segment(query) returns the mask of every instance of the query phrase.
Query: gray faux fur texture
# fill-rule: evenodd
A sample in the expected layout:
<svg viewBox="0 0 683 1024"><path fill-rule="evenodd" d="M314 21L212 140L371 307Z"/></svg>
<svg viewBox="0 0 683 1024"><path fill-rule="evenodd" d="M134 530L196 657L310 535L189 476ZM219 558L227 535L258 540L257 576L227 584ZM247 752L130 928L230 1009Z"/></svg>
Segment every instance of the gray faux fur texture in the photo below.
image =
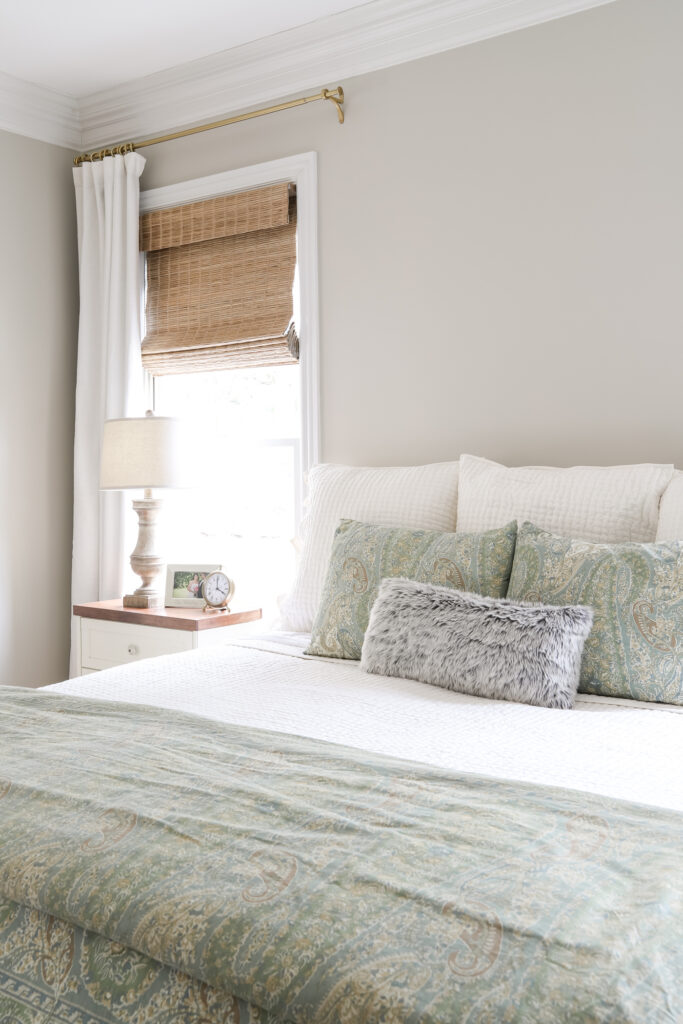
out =
<svg viewBox="0 0 683 1024"><path fill-rule="evenodd" d="M476 696L512 701L550 708L572 709L578 687L583 646L593 624L593 609L581 606L552 606L485 597L449 588L397 578L382 580L362 647L361 668L371 673L408 678Z"/></svg>

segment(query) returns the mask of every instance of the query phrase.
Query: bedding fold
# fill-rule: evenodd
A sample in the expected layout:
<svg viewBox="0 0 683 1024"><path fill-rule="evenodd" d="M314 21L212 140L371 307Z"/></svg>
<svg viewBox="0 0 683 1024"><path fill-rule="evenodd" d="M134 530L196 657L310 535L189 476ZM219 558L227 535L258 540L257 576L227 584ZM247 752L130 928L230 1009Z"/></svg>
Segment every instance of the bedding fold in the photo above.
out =
<svg viewBox="0 0 683 1024"><path fill-rule="evenodd" d="M0 897L0 1020L7 1024L156 1024L283 1024L270 1015L222 990L213 988L123 945Z"/></svg>
<svg viewBox="0 0 683 1024"><path fill-rule="evenodd" d="M680 855L683 817L674 812L563 790L461 774L296 736L236 726L163 709L0 687L0 895L5 899L114 942L293 1024L355 1024L359 1019L439 1024L454 1020L657 1022L683 1016L683 868Z"/></svg>

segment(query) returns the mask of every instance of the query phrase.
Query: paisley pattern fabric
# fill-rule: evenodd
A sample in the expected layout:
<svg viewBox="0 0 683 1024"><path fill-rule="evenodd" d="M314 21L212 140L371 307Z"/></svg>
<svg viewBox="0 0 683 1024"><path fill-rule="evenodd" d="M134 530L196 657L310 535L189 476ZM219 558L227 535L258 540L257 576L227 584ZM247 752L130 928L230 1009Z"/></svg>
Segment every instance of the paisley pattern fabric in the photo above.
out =
<svg viewBox="0 0 683 1024"><path fill-rule="evenodd" d="M0 898L0 1023L8 1024L139 1024L143 1021L152 1024L277 1024L273 1017L235 997L164 965L130 948L16 903Z"/></svg>
<svg viewBox="0 0 683 1024"><path fill-rule="evenodd" d="M507 590L512 564L517 529L515 521L502 528L479 533L448 533L400 528L390 528L343 519L336 531L321 604L313 627L311 643L306 654L359 660L373 602L382 579L399 577L419 582L452 587L491 597L504 597Z"/></svg>
<svg viewBox="0 0 683 1024"><path fill-rule="evenodd" d="M594 624L584 648L579 690L583 692L655 702L683 704L683 541L653 543L593 544L555 536L525 522L519 531L508 595L510 599L557 604L576 603L594 608Z"/></svg>
<svg viewBox="0 0 683 1024"><path fill-rule="evenodd" d="M452 772L304 738L237 727L178 712L0 687L3 781L0 794L0 1020L41 1022L28 1006L57 1008L49 1021L213 1024L289 1022L293 1024L430 1024L511 1022L652 1024L683 1018L683 860L680 855L682 815L585 794Z"/></svg>

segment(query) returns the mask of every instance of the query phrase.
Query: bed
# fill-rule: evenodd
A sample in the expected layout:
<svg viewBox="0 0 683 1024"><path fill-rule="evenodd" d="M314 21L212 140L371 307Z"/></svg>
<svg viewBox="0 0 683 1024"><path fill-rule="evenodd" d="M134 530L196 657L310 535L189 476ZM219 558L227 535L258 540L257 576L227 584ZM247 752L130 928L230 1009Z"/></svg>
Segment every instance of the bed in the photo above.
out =
<svg viewBox="0 0 683 1024"><path fill-rule="evenodd" d="M580 694L571 712L474 697L413 681L363 672L355 660L306 656L308 634L282 631L225 646L156 658L31 691L0 687L0 727L3 743L0 784L0 1020L18 1024L360 1024L646 1022L683 1021L683 705Z"/></svg>
<svg viewBox="0 0 683 1024"><path fill-rule="evenodd" d="M683 831L682 714L675 708L580 696L572 714L477 698L360 672L357 663L303 657L307 637L281 633L221 648L159 658L58 684L39 694L6 690L3 705L5 735L33 730L35 743L12 768L33 803L30 817L3 809L2 902L0 909L0 1007L10 1021L328 1021L565 1020L674 1021L683 1013L677 974L683 933L683 875L679 861ZM245 816L228 834L218 829L217 792L229 792ZM148 863L131 842L136 832L165 858ZM133 913L124 886L131 886L141 906ZM236 861L226 866L221 852L230 845ZM65 856L79 850L77 865L64 868ZM54 816L53 829L45 836L43 813ZM226 928L224 914L231 905L234 929ZM147 818L138 810L148 799L153 810ZM145 782L130 792L132 774ZM71 765L63 780L58 765Z"/></svg>

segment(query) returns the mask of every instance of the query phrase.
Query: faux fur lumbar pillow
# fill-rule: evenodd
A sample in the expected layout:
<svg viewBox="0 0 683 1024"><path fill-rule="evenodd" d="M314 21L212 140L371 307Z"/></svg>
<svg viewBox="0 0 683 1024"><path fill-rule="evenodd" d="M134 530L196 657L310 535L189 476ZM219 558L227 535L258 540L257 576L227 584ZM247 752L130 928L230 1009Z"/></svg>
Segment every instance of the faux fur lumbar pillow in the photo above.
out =
<svg viewBox="0 0 683 1024"><path fill-rule="evenodd" d="M572 708L579 683L582 651L593 622L593 609L580 606L544 606L485 597L470 593L402 579L384 579L373 607L362 650L361 668L372 673L412 679L480 697L511 701L549 708Z"/></svg>

